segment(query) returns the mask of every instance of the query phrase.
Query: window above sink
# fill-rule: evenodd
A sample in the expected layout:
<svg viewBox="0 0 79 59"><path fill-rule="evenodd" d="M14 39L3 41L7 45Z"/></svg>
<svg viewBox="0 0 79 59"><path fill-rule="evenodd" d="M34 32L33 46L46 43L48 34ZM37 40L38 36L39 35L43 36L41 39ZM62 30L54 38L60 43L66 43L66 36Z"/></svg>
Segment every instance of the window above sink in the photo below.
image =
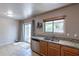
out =
<svg viewBox="0 0 79 59"><path fill-rule="evenodd" d="M43 24L43 31L45 32L49 32L52 33L50 32L55 33L64 33L65 31L65 20L63 19L57 19L57 20L45 21Z"/></svg>

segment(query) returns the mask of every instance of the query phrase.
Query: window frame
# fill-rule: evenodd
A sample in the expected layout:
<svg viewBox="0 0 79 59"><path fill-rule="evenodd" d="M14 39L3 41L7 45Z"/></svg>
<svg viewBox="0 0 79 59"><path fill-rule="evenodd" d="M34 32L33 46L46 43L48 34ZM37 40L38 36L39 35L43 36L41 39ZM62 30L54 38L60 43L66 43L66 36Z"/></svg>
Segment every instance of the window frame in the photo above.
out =
<svg viewBox="0 0 79 59"><path fill-rule="evenodd" d="M53 33L54 29L53 27L54 23L52 20L52 23L52 32L46 32L45 29L45 22L43 24L43 32L49 33ZM45 21L47 22L51 22L51 21Z"/></svg>
<svg viewBox="0 0 79 59"><path fill-rule="evenodd" d="M63 20L64 24L63 22L63 32L54 32L55 28L54 30L54 23L56 20L52 20L53 24L52 22L53 27L52 28L52 32L46 32L45 30L45 21L43 24L43 32L50 33L56 33L61 34L65 33L65 20L63 19L57 19L59 20L58 21ZM51 21L46 21L46 22L50 22Z"/></svg>
<svg viewBox="0 0 79 59"><path fill-rule="evenodd" d="M63 21L63 32L58 32L52 31L55 33L61 33L61 34L65 33L65 20L63 19L59 20L55 20L54 22L55 24L55 21ZM54 29L55 31L55 28Z"/></svg>

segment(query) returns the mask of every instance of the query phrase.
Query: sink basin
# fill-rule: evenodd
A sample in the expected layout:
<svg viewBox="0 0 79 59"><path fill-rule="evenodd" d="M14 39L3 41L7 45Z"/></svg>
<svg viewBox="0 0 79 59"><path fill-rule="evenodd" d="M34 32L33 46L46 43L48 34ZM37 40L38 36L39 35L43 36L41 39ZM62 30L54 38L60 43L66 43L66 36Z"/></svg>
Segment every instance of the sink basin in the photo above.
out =
<svg viewBox="0 0 79 59"><path fill-rule="evenodd" d="M49 41L58 42L60 41L57 39L53 39Z"/></svg>
<svg viewBox="0 0 79 59"><path fill-rule="evenodd" d="M50 37L46 37L43 39L47 40L51 40L51 38Z"/></svg>
<svg viewBox="0 0 79 59"><path fill-rule="evenodd" d="M59 40L57 38L53 37L46 37L43 39L48 40L52 42L59 42Z"/></svg>

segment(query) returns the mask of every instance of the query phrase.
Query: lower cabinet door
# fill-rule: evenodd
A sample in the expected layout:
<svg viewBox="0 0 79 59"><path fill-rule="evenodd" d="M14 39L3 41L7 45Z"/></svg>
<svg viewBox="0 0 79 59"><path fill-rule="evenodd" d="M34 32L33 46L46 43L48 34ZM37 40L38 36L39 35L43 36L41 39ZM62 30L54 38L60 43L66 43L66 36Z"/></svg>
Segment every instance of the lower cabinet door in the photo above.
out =
<svg viewBox="0 0 79 59"><path fill-rule="evenodd" d="M71 52L64 51L63 54L63 56L78 56L74 53L71 53Z"/></svg>
<svg viewBox="0 0 79 59"><path fill-rule="evenodd" d="M54 47L49 47L48 50L48 56L60 56L60 49L52 48Z"/></svg>
<svg viewBox="0 0 79 59"><path fill-rule="evenodd" d="M60 45L55 44L53 43L49 43L48 46L48 56L60 56Z"/></svg>
<svg viewBox="0 0 79 59"><path fill-rule="evenodd" d="M47 45L48 45L46 41L40 41L40 54L46 56L47 56L47 47L48 49Z"/></svg>
<svg viewBox="0 0 79 59"><path fill-rule="evenodd" d="M78 56L79 52L79 50L74 48L69 47L61 46L61 56Z"/></svg>

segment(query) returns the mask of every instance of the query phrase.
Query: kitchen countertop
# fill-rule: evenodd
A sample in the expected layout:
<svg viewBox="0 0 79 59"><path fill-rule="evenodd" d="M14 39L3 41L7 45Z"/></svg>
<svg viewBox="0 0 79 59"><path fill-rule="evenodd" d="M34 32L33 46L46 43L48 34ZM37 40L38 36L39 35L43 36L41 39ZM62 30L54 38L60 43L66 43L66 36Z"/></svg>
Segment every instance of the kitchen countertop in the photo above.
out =
<svg viewBox="0 0 79 59"><path fill-rule="evenodd" d="M51 38L54 40L48 39L47 39L43 36L44 37L40 36L32 36L33 39L41 40L46 41L50 43L50 42L53 43L54 43L67 46L79 49L79 40L75 39L63 38L57 37Z"/></svg>

